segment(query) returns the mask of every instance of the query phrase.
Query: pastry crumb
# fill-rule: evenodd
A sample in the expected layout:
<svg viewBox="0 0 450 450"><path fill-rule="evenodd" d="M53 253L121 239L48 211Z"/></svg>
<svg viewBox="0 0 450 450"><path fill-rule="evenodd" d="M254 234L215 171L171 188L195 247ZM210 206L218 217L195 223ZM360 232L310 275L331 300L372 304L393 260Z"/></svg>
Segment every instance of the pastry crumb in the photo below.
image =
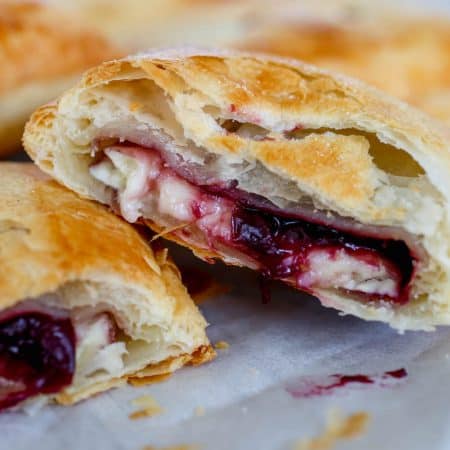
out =
<svg viewBox="0 0 450 450"><path fill-rule="evenodd" d="M136 102L130 102L129 105L129 111L134 112L138 111L142 106L140 103Z"/></svg>
<svg viewBox="0 0 450 450"><path fill-rule="evenodd" d="M369 414L365 412L357 412L346 417L343 417L339 411L334 410L330 412L325 429L321 435L310 439L303 439L294 443L293 450L332 450L340 440L352 439L361 435L366 430L369 419Z"/></svg>
<svg viewBox="0 0 450 450"><path fill-rule="evenodd" d="M194 411L195 415L199 417L205 415L205 408L201 406L197 406Z"/></svg>
<svg viewBox="0 0 450 450"><path fill-rule="evenodd" d="M129 414L129 418L133 420L147 417L151 417L162 413L163 410L153 397L148 395L144 395L133 400L131 403L135 406L141 408Z"/></svg>
<svg viewBox="0 0 450 450"><path fill-rule="evenodd" d="M215 343L215 349L223 350L227 350L230 346L228 342L222 340Z"/></svg>
<svg viewBox="0 0 450 450"><path fill-rule="evenodd" d="M173 446L161 448L162 447L146 446L141 449L143 450L200 450L200 447L195 445L187 445L183 444L181 445Z"/></svg>
<svg viewBox="0 0 450 450"><path fill-rule="evenodd" d="M140 377L136 377L130 378L128 379L128 383L135 387L145 386L146 385L155 383L159 383L164 381L171 377L172 374L169 371L169 373Z"/></svg>

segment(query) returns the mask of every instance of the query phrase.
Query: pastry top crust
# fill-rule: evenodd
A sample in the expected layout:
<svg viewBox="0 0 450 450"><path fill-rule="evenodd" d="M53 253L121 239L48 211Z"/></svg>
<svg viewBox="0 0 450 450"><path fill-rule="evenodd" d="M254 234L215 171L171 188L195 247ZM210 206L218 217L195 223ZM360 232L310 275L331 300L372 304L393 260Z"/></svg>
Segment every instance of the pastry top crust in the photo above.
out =
<svg viewBox="0 0 450 450"><path fill-rule="evenodd" d="M74 281L108 283L112 287L127 287L143 294L147 301L151 302L163 317L167 311L175 311L175 320L190 321L192 328L204 327L205 323L181 282L177 268L167 256L166 251L159 251L155 256L150 247L134 228L108 211L105 207L82 199L53 181L31 164L1 163L0 168L0 264L4 269L0 272L0 308L7 308L27 298L32 298L55 291L63 285Z"/></svg>
<svg viewBox="0 0 450 450"><path fill-rule="evenodd" d="M30 1L21 2L6 0L0 4L0 64L2 68L0 75L0 94L31 81L40 81L65 76L82 71L101 62L118 56L120 52L98 33L83 26L71 17L58 9Z"/></svg>
<svg viewBox="0 0 450 450"><path fill-rule="evenodd" d="M388 236L395 239L409 240L420 256L421 264L412 289L412 302L398 308L352 300L347 294L323 292L320 298L326 304L367 319L382 319L399 328L429 328L435 324L449 323L450 317L447 299L450 291L448 250L449 246L450 155L448 151L449 133L445 127L419 111L359 81L297 61L264 55L229 51L203 51L196 49L176 49L142 54L103 64L87 72L76 86L64 94L58 102L43 107L35 112L27 125L24 137L24 147L41 168L81 195L110 205L112 200L106 186L91 175L89 167L95 162L91 146L98 137L129 139L148 147L161 145L166 152L180 153L184 159L200 163L220 180L238 180L240 189L266 197L280 207L305 207L309 213L318 211L325 217L347 220L357 226L364 224L376 227L374 233L382 233L388 227ZM220 257L231 264L242 264L231 255L210 252L188 243L201 257ZM149 225L160 232L158 218L148 213Z"/></svg>
<svg viewBox="0 0 450 450"><path fill-rule="evenodd" d="M335 21L291 19L277 25L259 30L253 38L235 43L241 49L267 52L282 56L296 58L364 80L393 95L420 107L439 118L450 120L450 109L437 111L435 97L450 93L450 22L443 19L435 18L400 17L396 15L384 15L373 20L368 18L357 18L350 21L339 20ZM395 70L388 69L395 66Z"/></svg>
<svg viewBox="0 0 450 450"><path fill-rule="evenodd" d="M315 195L326 205L344 214L363 212L367 221L381 218L388 224L391 216L393 224L403 215L401 208L371 209L371 203L377 191L388 182L386 173L378 168L373 154L369 150L369 143L361 134L375 135L382 143L395 147L389 156L394 158L396 148L408 152L428 175L447 200L450 201L450 155L448 151L448 130L418 111L361 82L296 61L254 54L220 51L175 50L133 56L126 59L105 63L87 72L79 84L65 95L59 104L43 107L34 114L28 125L24 140L27 150L43 169L58 177L51 160L58 157L56 147L40 153L43 147L31 141L43 140L42 128L50 128L57 115L70 117L70 109L77 109L79 98L91 90L103 88L112 91L114 82L152 80L170 100L177 120L183 127L184 139L188 139L211 152L227 156L234 161L255 160L285 179L298 184L300 188ZM221 127L214 118L218 117L251 124L268 131L277 138L246 139ZM137 84L128 91L125 83L117 87L128 95L131 90L138 103L130 102L130 112L145 112L146 91ZM299 130L309 134L300 140L288 134Z"/></svg>

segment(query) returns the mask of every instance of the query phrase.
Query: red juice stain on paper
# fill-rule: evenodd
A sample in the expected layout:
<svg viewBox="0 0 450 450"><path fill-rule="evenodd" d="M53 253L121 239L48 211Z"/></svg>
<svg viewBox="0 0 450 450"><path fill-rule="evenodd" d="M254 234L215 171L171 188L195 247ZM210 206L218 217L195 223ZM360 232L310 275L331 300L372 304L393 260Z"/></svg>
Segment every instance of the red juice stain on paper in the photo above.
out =
<svg viewBox="0 0 450 450"><path fill-rule="evenodd" d="M286 387L286 391L294 398L305 398L317 396L330 395L340 388L349 387L353 387L371 385L375 385L379 387L390 387L398 384L399 380L407 377L407 372L405 368L385 372L381 374L371 375L358 374L352 375L334 374L329 376L317 377L306 376L301 378L290 384Z"/></svg>

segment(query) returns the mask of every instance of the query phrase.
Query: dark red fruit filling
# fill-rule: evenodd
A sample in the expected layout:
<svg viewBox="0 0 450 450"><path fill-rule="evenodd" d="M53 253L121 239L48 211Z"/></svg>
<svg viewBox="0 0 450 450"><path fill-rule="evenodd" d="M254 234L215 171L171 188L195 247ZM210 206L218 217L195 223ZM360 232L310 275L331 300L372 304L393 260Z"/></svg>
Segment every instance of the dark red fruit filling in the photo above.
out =
<svg viewBox="0 0 450 450"><path fill-rule="evenodd" d="M9 316L0 323L0 410L13 406L24 400L37 394L46 394L59 392L63 388L71 383L75 369L75 350L76 342L74 329L70 318L57 318L42 312L21 313L15 316Z"/></svg>
<svg viewBox="0 0 450 450"><path fill-rule="evenodd" d="M195 225L205 234L207 245L214 249L220 245L234 249L247 256L262 273L265 298L269 299L268 279L279 279L309 292L314 293L321 289L344 290L365 301L381 299L404 305L408 300L411 281L415 272L416 258L407 243L399 237L398 230L390 230L385 227L366 226L346 218L328 216L310 206L281 209L264 197L241 190L237 180L220 181L206 171L201 165L185 162L181 156L153 148L145 148L126 141L121 143L96 144L95 149L102 148L121 153L138 160L149 173L149 177L129 200L132 204L140 196L144 197L154 190L164 214L172 215L179 221ZM188 229L173 232L185 238L190 236ZM174 189L176 202L172 199L170 189ZM161 202L161 191L165 196Z"/></svg>
<svg viewBox="0 0 450 450"><path fill-rule="evenodd" d="M380 238L371 230L371 235L365 237L363 228L359 228L357 232L342 231L329 225L322 224L318 213L313 214L313 220L307 220L304 215L290 211L283 211L266 198L239 189L237 180L208 184L198 182L200 168L188 165L179 157L179 166L172 167L167 162L164 170L173 170L175 174L198 188L203 194L211 197L225 198L234 204L231 216L231 240L224 243L238 249L257 261L262 274L263 299L267 302L270 297L270 291L267 281L271 279L292 280L298 288L314 292L313 286L309 287L301 273L309 271L307 258L313 250L322 250L327 252L330 261L336 258L340 251L366 265L377 266L383 265L396 285L395 293L386 294L368 293L353 289L352 292L363 295L372 300L383 299L400 304L408 303L409 297L409 290L415 267L415 259L406 243L398 239ZM201 218L202 214L197 211L195 203L192 207L195 217ZM164 158L157 149L146 149L150 152L156 152L162 160ZM217 240L223 241L223 236Z"/></svg>
<svg viewBox="0 0 450 450"><path fill-rule="evenodd" d="M297 279L305 266L305 258L312 249L325 249L332 259L333 254L341 249L345 249L346 253L364 262L376 264L380 258L387 263L390 268L392 277L399 280L400 290L398 297L391 300L404 304L408 299L408 286L414 270L413 259L407 246L403 241L396 240L367 238L356 236L328 227L298 219L291 219L279 216L269 212L238 206L233 210L232 221L232 237L234 244L259 262L262 271L266 277L278 279L292 278Z"/></svg>

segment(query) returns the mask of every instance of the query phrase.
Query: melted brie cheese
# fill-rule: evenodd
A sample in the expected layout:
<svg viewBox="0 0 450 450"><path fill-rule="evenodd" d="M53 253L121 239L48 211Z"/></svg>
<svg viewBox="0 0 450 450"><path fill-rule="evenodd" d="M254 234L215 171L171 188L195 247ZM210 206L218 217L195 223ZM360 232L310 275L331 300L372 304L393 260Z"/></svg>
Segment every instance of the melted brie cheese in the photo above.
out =
<svg viewBox="0 0 450 450"><path fill-rule="evenodd" d="M345 250L340 250L331 255L329 250L323 250L317 249L310 252L307 258L308 270L300 275L298 281L299 286L307 287L318 286L322 288L346 289L352 291L364 292L368 294L387 295L395 296L397 293L397 286L386 266L379 261L375 264L367 263L350 255Z"/></svg>
<svg viewBox="0 0 450 450"><path fill-rule="evenodd" d="M211 194L181 177L166 165L157 151L134 146L118 145L105 149L106 158L90 168L93 177L110 187L117 190L121 212L124 218L133 223L140 217L155 218L163 223L165 218L169 218L168 226L188 224L194 224L204 235L208 244L213 248L216 240L232 245L232 216L235 203L227 198ZM399 292L399 275L382 256L368 253L363 256L342 249L335 251L329 248L317 248L309 251L295 280L298 287L313 291L315 287L331 289L343 289L368 294L395 297ZM282 262L287 266L295 263L292 255Z"/></svg>
<svg viewBox="0 0 450 450"><path fill-rule="evenodd" d="M100 371L108 373L112 375L119 373L124 370L124 364L123 357L128 353L124 342L114 341L113 332L112 330L114 325L111 318L106 314L101 314L90 318L74 319L74 325L77 337L76 360L76 369L75 376L76 380L83 378L92 376Z"/></svg>

